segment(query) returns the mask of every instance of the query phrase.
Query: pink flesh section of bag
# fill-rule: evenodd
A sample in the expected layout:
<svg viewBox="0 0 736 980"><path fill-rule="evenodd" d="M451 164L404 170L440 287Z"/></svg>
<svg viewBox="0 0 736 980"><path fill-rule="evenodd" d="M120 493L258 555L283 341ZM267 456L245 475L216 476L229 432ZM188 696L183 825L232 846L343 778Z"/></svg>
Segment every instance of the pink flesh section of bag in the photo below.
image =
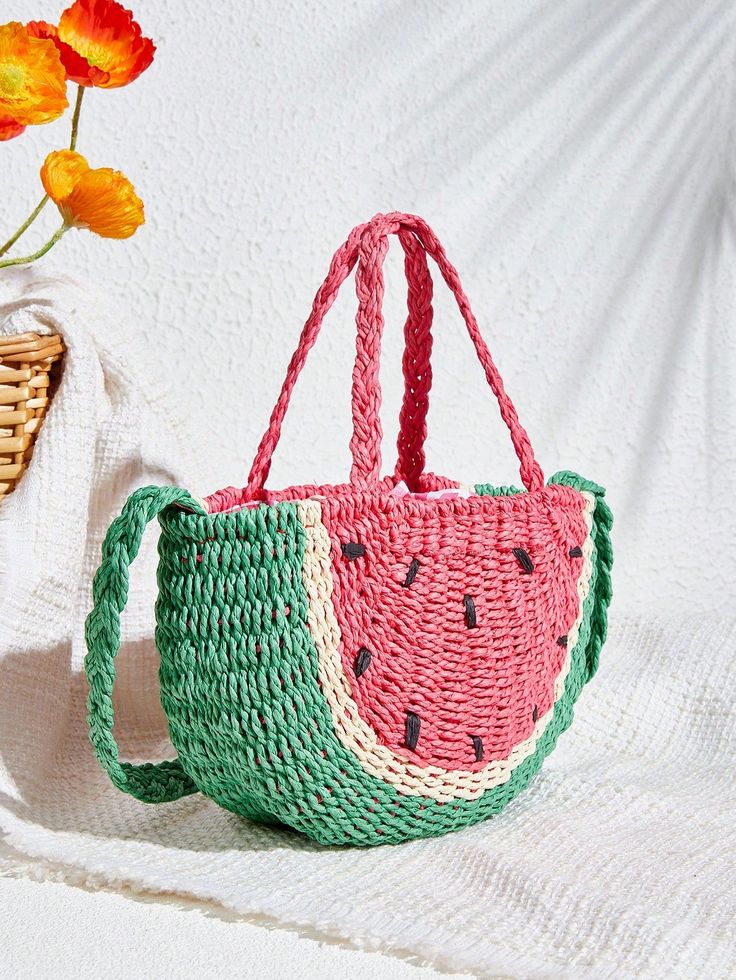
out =
<svg viewBox="0 0 736 980"><path fill-rule="evenodd" d="M455 502L427 502L425 514L402 510L406 500L398 500L395 508L352 508L336 497L322 500L322 518L331 539L334 588L333 599L340 631L342 664L361 717L377 734L381 743L415 764L474 771L507 757L514 746L530 736L537 721L553 707L554 684L566 657L565 639L579 612L577 586L583 559L577 554L587 535L582 496L569 488L551 487L538 494L537 507L519 506L513 498L476 497ZM365 547L362 556L347 560L342 546L351 542ZM410 713L420 720L409 725L420 732L412 749L408 744L407 717Z"/></svg>

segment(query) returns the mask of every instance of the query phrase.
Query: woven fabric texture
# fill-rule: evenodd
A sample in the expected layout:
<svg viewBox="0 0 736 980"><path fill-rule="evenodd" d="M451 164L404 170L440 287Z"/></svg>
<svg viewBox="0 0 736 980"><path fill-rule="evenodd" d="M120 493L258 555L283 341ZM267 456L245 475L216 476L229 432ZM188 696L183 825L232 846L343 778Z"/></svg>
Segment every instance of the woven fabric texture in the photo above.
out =
<svg viewBox="0 0 736 980"><path fill-rule="evenodd" d="M421 218L391 213L357 227L335 257L308 320L245 490L214 494L205 507L181 490L147 488L133 495L107 536L87 627L90 731L96 754L117 786L146 802L167 802L199 789L223 806L250 819L293 826L324 844L380 844L443 834L496 814L527 785L572 719L573 705L597 664L611 592L610 514L601 488L570 473L560 473L547 487L453 269L436 239ZM391 495L399 480L423 489L448 483L423 472L431 317L428 253L455 295L516 449L526 493L477 486L474 496L436 499ZM337 289L354 266L359 300L356 367L353 376L353 473L345 487L292 488L254 508L248 505L266 496L263 486L293 386ZM178 759L156 765L121 764L112 731L114 660L119 644L119 617L127 597L128 567L137 552L146 523L161 514L157 644L161 658L161 697ZM395 476L381 482L378 364L382 329L382 263L391 233L400 236L409 277L405 394Z"/></svg>
<svg viewBox="0 0 736 980"><path fill-rule="evenodd" d="M736 711L729 693L736 684L734 617L684 614L635 619L616 603L599 671L576 704L575 721L525 792L492 820L440 838L380 848L323 848L302 834L240 818L198 793L162 806L149 806L118 790L95 759L87 733L83 626L104 532L131 490L151 482L185 482L170 411L159 434L153 405L142 419L147 389L136 384L119 308L108 312L99 297L84 304L56 282L32 280L33 270L2 285L13 297L0 311L14 333L49 323L71 341L62 383L28 475L0 511L0 637L0 828L9 845L28 857L34 873L97 889L127 884L153 902L153 894L192 895L212 905L209 915L240 916L292 931L280 933L284 946L298 948L300 931L390 953L428 958L440 968L486 976L597 978L731 976L734 957L736 810L731 783L736 741ZM115 726L122 759L141 761L173 756L159 697L153 626L156 561L155 525L150 524L131 572L116 669ZM688 551L688 574L696 584L713 552ZM659 564L682 546L659 541L653 530L647 538ZM191 942L193 913L182 913L170 941ZM638 486L630 458L620 457L619 485ZM21 568L1 559L22 551L35 559ZM684 440L691 430L681 422L675 432ZM698 517L704 535L711 513ZM38 530L29 545L28 525ZM46 926L63 929L60 917Z"/></svg>

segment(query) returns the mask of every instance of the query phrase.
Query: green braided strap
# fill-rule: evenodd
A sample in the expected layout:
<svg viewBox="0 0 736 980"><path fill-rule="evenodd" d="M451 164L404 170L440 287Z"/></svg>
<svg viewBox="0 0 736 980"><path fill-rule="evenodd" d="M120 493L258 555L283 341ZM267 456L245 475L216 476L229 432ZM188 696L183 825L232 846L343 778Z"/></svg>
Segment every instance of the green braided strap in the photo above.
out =
<svg viewBox="0 0 736 980"><path fill-rule="evenodd" d="M175 487L157 487L149 486L134 492L108 530L102 548L102 560L93 580L93 608L86 621L86 641L88 653L85 659L85 669L89 684L88 719L90 739L97 758L118 788L147 803L168 802L198 791L196 785L185 773L178 758L156 764L136 765L120 761L118 747L112 732L114 716L112 702L112 693L115 674L115 659L120 646L120 615L127 601L129 582L128 568L137 555L146 525L163 510L173 504L184 504L189 509L202 514L203 508L185 491Z"/></svg>

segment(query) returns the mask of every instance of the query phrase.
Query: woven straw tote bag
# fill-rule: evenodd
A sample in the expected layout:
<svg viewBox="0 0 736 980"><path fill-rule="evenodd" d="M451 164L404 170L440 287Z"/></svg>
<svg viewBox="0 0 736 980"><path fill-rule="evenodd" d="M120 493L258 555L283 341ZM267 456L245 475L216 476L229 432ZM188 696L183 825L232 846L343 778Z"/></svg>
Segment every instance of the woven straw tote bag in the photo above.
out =
<svg viewBox="0 0 736 980"><path fill-rule="evenodd" d="M200 791L230 810L256 821L289 825L325 844L371 845L439 835L495 815L527 785L572 719L574 702L597 668L611 593L611 517L601 487L565 470L546 483L453 269L432 230L418 217L393 212L357 227L337 253L318 293L244 489L226 488L201 501L182 489L148 487L133 493L106 536L87 627L90 734L97 757L118 787L145 802L160 803ZM482 484L469 488L423 471L430 372L432 287L427 257L432 258L455 297L518 456L523 490ZM340 285L355 268L358 301L357 357L353 374L350 482L335 486L296 486L277 493L263 489L292 390ZM158 515L160 526L156 641L160 657L160 696L178 758L154 764L121 763L113 733L112 689L129 573L147 523ZM405 388L395 473L381 479L378 365L382 330L383 260L392 234L404 249L409 298L404 360Z"/></svg>

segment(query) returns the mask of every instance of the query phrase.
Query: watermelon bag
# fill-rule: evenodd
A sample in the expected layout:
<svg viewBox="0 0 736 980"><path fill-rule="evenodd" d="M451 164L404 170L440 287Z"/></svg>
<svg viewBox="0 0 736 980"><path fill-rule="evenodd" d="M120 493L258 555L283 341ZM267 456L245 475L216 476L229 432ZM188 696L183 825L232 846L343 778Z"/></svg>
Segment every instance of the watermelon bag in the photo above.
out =
<svg viewBox="0 0 736 980"><path fill-rule="evenodd" d="M440 835L495 815L526 786L572 720L574 702L597 668L611 594L611 515L599 486L565 470L545 481L452 266L428 225L416 216L383 214L356 228L337 253L314 303L244 489L226 488L201 501L181 489L148 487L133 493L106 535L87 626L90 737L97 756L117 787L148 803L167 802L198 791L250 820L289 825L325 844L370 845ZM432 283L426 256L431 256L455 297L517 453L524 490L480 484L470 489L423 471L430 372ZM339 287L355 267L358 302L357 357L353 374L350 483L336 486L298 486L270 493L264 485L294 384ZM156 642L160 657L161 700L178 758L156 764L121 763L113 735L112 686L130 563L137 553L145 525L157 515L160 525ZM408 299L404 360L405 387L395 472L381 479L378 365L382 330L383 264L390 235L397 235L405 253Z"/></svg>

